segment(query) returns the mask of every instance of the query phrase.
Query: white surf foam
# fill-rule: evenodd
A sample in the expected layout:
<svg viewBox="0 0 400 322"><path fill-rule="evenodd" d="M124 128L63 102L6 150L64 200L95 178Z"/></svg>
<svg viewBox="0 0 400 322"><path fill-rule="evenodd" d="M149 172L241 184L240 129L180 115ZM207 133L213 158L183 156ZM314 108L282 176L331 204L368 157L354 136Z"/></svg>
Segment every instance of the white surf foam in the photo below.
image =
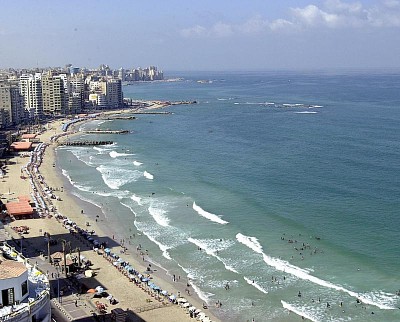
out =
<svg viewBox="0 0 400 322"><path fill-rule="evenodd" d="M319 320L312 316L308 313L301 309L299 309L292 305L282 300L281 299L282 306L286 309L292 312L309 320L312 321L316 322L319 321Z"/></svg>
<svg viewBox="0 0 400 322"><path fill-rule="evenodd" d="M170 220L169 219L166 215L167 211L163 209L159 208L156 208L152 206L151 205L148 209L148 210L150 214L159 225L164 227L168 227L169 225Z"/></svg>
<svg viewBox="0 0 400 322"><path fill-rule="evenodd" d="M140 197L133 194L130 198L134 201L139 205L142 205L141 200L141 198Z"/></svg>
<svg viewBox="0 0 400 322"><path fill-rule="evenodd" d="M95 146L93 146L93 149L99 152L97 153L100 154L104 154L102 153L108 150L106 149L105 149Z"/></svg>
<svg viewBox="0 0 400 322"><path fill-rule="evenodd" d="M118 189L122 186L130 182L136 181L142 174L138 171L134 170L130 170L108 166L100 165L95 169L100 172L104 182L107 186L114 190Z"/></svg>
<svg viewBox="0 0 400 322"><path fill-rule="evenodd" d="M268 291L266 290L254 281L244 276L244 278L249 285L253 286L263 293L266 294L268 294Z"/></svg>
<svg viewBox="0 0 400 322"><path fill-rule="evenodd" d="M116 151L112 151L110 152L109 153L110 157L115 158L123 156L130 156L134 154L123 153L120 153Z"/></svg>
<svg viewBox="0 0 400 322"><path fill-rule="evenodd" d="M211 221L221 224L227 224L230 223L222 219L217 215L210 213L204 210L193 202L193 209L201 216Z"/></svg>
<svg viewBox="0 0 400 322"><path fill-rule="evenodd" d="M169 247L156 240L154 236L141 229L139 224L135 219L134 223L135 227L145 235L153 242L157 245L162 252L162 254L166 259L171 260L173 260L172 259L168 251L172 247Z"/></svg>
<svg viewBox="0 0 400 322"><path fill-rule="evenodd" d="M344 292L353 297L357 298L364 303L367 304L379 307L381 309L396 309L396 307L392 306L386 304L381 301L374 301L369 297L365 295L349 290L343 287L321 279L312 275L310 275L310 271L293 265L286 261L266 255L267 254L263 253L262 247L258 241L257 238L253 237L246 236L240 233L236 235L237 240L251 249L260 254L262 254L264 262L268 265L278 270L295 276L303 280L307 280L318 285L329 288L334 289L338 291Z"/></svg>
<svg viewBox="0 0 400 322"><path fill-rule="evenodd" d="M62 173L68 180L71 184L72 185L74 185L74 182L71 178L67 170L63 169L62 168Z"/></svg>
<svg viewBox="0 0 400 322"><path fill-rule="evenodd" d="M133 163L135 166L139 166L143 164L144 163L142 163L138 161L133 161Z"/></svg>
<svg viewBox="0 0 400 322"><path fill-rule="evenodd" d="M261 254L263 253L263 249L261 245L256 237L252 237L246 236L240 233L239 232L236 236L237 240L241 243L245 245L256 252Z"/></svg>
<svg viewBox="0 0 400 322"><path fill-rule="evenodd" d="M208 292L203 292L194 282L194 280L202 279L202 276L197 277L196 275L197 275L195 271L189 269L177 263L180 268L186 273L189 280L194 290L201 300L202 299L205 303L209 304L210 298L216 294Z"/></svg>
<svg viewBox="0 0 400 322"><path fill-rule="evenodd" d="M293 113L300 114L317 114L317 112L313 111L302 111L300 112L295 112Z"/></svg>
<svg viewBox="0 0 400 322"><path fill-rule="evenodd" d="M154 176L148 172L146 171L145 170L143 174L144 176L144 177L150 180L153 180L154 178Z"/></svg>
<svg viewBox="0 0 400 322"><path fill-rule="evenodd" d="M209 255L215 258L222 263L226 269L235 273L238 273L238 271L226 262L227 261L218 255L219 251L222 251L227 248L233 245L234 243L233 241L216 239L206 239L204 240L196 239L189 237L188 241L194 244L202 249Z"/></svg>

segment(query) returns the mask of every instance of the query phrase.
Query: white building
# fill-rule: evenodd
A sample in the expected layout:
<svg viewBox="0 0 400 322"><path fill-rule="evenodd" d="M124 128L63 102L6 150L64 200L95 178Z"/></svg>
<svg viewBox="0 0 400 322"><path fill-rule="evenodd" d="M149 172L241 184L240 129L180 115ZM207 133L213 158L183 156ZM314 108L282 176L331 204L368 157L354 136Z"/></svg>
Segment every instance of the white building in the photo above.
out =
<svg viewBox="0 0 400 322"><path fill-rule="evenodd" d="M37 72L35 75L29 74L25 74L21 75L19 84L20 88L20 92L24 99L24 104L25 108L28 112L31 118L38 117L42 117L43 113L42 91L41 74Z"/></svg>
<svg viewBox="0 0 400 322"><path fill-rule="evenodd" d="M49 281L45 275L34 267L27 263L26 259L14 249L6 244L0 249L3 254L0 264L0 289L1 293L0 302L1 306L0 311L0 321L23 322L32 321L51 322L50 290Z"/></svg>

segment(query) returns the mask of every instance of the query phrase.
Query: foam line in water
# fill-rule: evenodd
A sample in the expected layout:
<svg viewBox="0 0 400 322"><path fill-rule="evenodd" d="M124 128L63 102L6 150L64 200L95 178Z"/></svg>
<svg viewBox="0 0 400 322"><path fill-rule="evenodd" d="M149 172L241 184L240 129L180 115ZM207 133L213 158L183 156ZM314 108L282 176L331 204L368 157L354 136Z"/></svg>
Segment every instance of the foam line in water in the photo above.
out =
<svg viewBox="0 0 400 322"><path fill-rule="evenodd" d="M141 198L140 197L133 194L130 198L131 198L131 200L135 201L138 205L142 205L141 200Z"/></svg>
<svg viewBox="0 0 400 322"><path fill-rule="evenodd" d="M244 278L249 285L253 286L263 293L266 294L268 294L268 291L266 290L254 281L244 276Z"/></svg>
<svg viewBox="0 0 400 322"><path fill-rule="evenodd" d="M237 240L251 249L260 254L262 254L264 262L268 265L278 270L295 276L303 280L307 280L318 285L329 288L346 293L351 296L357 298L364 303L375 306L381 309L397 309L393 306L390 306L382 301L375 301L368 297L340 286L311 275L309 271L293 265L286 261L266 255L262 250L262 248L258 241L255 237L251 237L238 233L236 236Z"/></svg>
<svg viewBox="0 0 400 322"><path fill-rule="evenodd" d="M62 168L62 173L68 180L71 184L72 185L74 185L74 182L71 178L67 170L63 169Z"/></svg>
<svg viewBox="0 0 400 322"><path fill-rule="evenodd" d="M98 146L93 146L93 149L99 152L97 153L100 154L105 154L109 152L110 148L110 146L104 146L100 147Z"/></svg>
<svg viewBox="0 0 400 322"><path fill-rule="evenodd" d="M135 166L139 166L143 164L143 163L140 162L135 160L134 162L133 160L133 163Z"/></svg>
<svg viewBox="0 0 400 322"><path fill-rule="evenodd" d="M144 176L144 177L150 180L153 180L154 178L154 176L148 172L146 171L145 170L143 174Z"/></svg>
<svg viewBox="0 0 400 322"><path fill-rule="evenodd" d="M238 273L231 265L227 264L225 260L219 256L218 257L218 252L223 250L233 245L234 244L230 241L210 240L202 240L196 239L189 237L188 241L194 244L202 249L209 255L215 258L222 263L226 269L235 273Z"/></svg>
<svg viewBox="0 0 400 322"><path fill-rule="evenodd" d="M311 321L317 322L318 320L314 317L300 309L299 309L292 305L282 300L281 299L281 303L284 308L294 313Z"/></svg>
<svg viewBox="0 0 400 322"><path fill-rule="evenodd" d="M134 154L120 153L116 152L118 151L112 151L110 152L109 153L110 157L112 158L116 158L122 156L130 156Z"/></svg>
<svg viewBox="0 0 400 322"><path fill-rule="evenodd" d="M196 275L194 271L192 271L185 267L177 263L180 268L186 273L191 285L192 285L193 289L195 292L199 297L201 299L206 303L209 304L210 298L216 294L208 292L204 292L192 281L196 280Z"/></svg>
<svg viewBox="0 0 400 322"><path fill-rule="evenodd" d="M100 172L104 182L108 187L115 190L126 184L130 182L135 181L139 178L140 172L136 170L130 170L108 166L100 165L95 169Z"/></svg>
<svg viewBox="0 0 400 322"><path fill-rule="evenodd" d="M223 224L227 224L230 223L222 219L217 215L210 213L204 210L200 207L194 202L193 205L193 209L201 216L207 219L216 223Z"/></svg>
<svg viewBox="0 0 400 322"><path fill-rule="evenodd" d="M317 114L317 112L313 111L302 111L298 112L293 112L296 114Z"/></svg>
<svg viewBox="0 0 400 322"><path fill-rule="evenodd" d="M148 209L148 210L150 214L159 225L164 227L168 227L169 225L170 220L169 219L166 215L167 211L163 209L157 208L150 206Z"/></svg>
<svg viewBox="0 0 400 322"><path fill-rule="evenodd" d="M134 224L138 231L142 232L143 234L147 236L147 238L156 244L162 252L162 254L166 259L171 260L173 260L172 259L168 251L172 247L169 247L156 240L152 235L147 233L141 229L140 228L137 221L135 219Z"/></svg>

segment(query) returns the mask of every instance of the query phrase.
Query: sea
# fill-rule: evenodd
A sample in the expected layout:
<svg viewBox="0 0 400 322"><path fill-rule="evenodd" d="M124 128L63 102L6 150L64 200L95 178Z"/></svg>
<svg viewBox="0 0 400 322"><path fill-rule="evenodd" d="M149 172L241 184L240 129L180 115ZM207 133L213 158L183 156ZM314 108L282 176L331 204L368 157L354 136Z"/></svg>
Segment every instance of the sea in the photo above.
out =
<svg viewBox="0 0 400 322"><path fill-rule="evenodd" d="M299 321L305 319L312 321L400 321L400 248L400 73L393 71L321 71L311 72L268 71L264 72L166 72L171 81L142 82L123 87L124 96L137 100L196 101L196 104L174 105L162 110L171 114L140 114L133 120L94 120L81 126L80 130L96 129L129 130L129 134L100 136L115 143L107 146L81 147L58 147L57 164L72 185L71 192L81 199L101 207L108 224L121 236L135 235L150 252L152 260L172 275L187 277L198 295L222 321ZM79 138L91 140L100 137L82 133Z"/></svg>

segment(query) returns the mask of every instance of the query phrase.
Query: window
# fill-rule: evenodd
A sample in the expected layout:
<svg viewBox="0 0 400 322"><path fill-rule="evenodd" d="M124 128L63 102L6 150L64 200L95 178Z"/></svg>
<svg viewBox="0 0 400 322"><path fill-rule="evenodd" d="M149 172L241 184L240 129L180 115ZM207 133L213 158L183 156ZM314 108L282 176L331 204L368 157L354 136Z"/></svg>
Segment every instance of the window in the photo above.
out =
<svg viewBox="0 0 400 322"><path fill-rule="evenodd" d="M28 286L27 281L24 281L21 285L21 290L22 296L23 296L28 293Z"/></svg>

